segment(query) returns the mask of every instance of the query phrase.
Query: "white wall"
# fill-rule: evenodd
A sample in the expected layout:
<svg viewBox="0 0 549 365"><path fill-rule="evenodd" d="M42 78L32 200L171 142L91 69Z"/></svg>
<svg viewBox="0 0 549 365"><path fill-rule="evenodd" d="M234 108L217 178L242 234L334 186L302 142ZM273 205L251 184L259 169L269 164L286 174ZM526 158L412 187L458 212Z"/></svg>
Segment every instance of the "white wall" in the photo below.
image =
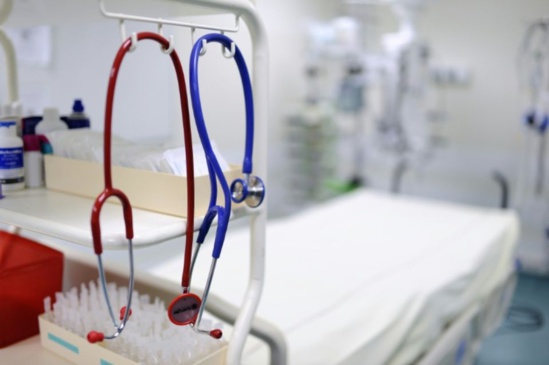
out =
<svg viewBox="0 0 549 365"><path fill-rule="evenodd" d="M422 29L438 54L442 55L442 59L470 68L473 74L473 84L465 89L448 90L446 107L451 120L448 124L447 129L452 143L465 150L508 155L513 158L520 152L522 147L520 136L523 130L521 122L523 103L518 82L516 67L518 48L528 21L534 19L542 14L549 14L549 2L541 0L513 1L461 1L441 0L433 4L425 13L422 23ZM512 160L501 161L504 168L511 167Z"/></svg>
<svg viewBox="0 0 549 365"><path fill-rule="evenodd" d="M522 111L522 107L516 68L518 48L528 22L540 16L549 14L549 2L542 0L492 0L472 1L441 0L434 3L427 9L421 22L421 30L427 36L436 52L445 60L470 67L474 75L473 85L465 90L453 90L449 92L447 105L448 111L455 122L449 124L448 129L453 141L458 144L478 148L486 147L486 142L490 140L490 149L515 150L520 147L517 136L521 129L520 119Z"/></svg>

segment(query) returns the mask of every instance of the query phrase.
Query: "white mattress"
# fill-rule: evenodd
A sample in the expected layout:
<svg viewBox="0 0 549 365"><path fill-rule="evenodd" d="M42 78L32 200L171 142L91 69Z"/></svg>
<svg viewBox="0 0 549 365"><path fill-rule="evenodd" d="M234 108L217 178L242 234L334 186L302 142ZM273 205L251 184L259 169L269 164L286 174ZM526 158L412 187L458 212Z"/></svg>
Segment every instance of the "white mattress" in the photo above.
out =
<svg viewBox="0 0 549 365"><path fill-rule="evenodd" d="M471 305L480 301L505 280L512 266L518 231L518 221L514 213L393 196L361 190L288 218L270 221L267 228L267 277L258 315L278 326L285 334L289 349L289 364L410 364L433 344L446 325ZM222 255L218 263L212 291L236 305L241 303L247 284L249 259L248 229L239 229L228 234ZM182 256L178 255L149 269L154 274L177 281L181 274ZM193 278L193 285L204 285L210 262L211 240L205 244ZM266 347L248 345L243 356L246 364L256 364L266 359Z"/></svg>

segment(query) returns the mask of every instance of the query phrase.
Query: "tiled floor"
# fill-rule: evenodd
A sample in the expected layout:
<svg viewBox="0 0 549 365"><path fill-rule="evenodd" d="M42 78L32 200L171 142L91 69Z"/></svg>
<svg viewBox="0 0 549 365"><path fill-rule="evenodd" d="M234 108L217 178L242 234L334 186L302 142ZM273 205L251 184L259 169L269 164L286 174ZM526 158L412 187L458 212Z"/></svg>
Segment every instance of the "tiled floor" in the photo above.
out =
<svg viewBox="0 0 549 365"><path fill-rule="evenodd" d="M485 341L475 365L549 365L549 278L520 274L512 305L505 321L495 334Z"/></svg>

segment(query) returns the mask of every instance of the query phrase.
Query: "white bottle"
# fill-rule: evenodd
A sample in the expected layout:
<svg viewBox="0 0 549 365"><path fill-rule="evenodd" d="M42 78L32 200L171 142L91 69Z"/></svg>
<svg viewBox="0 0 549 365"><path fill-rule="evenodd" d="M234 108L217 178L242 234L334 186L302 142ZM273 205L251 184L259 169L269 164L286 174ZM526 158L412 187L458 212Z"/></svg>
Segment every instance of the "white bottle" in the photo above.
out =
<svg viewBox="0 0 549 365"><path fill-rule="evenodd" d="M43 112L43 119L36 125L35 134L40 135L44 135L49 132L60 130L67 130L68 128L66 124L61 120L59 116L59 112L57 108L45 108Z"/></svg>
<svg viewBox="0 0 549 365"><path fill-rule="evenodd" d="M25 182L26 187L31 188L44 186L44 157L42 151L42 143L47 141L46 137L42 135L23 135L24 153L24 160Z"/></svg>
<svg viewBox="0 0 549 365"><path fill-rule="evenodd" d="M23 142L21 138L17 137L16 132L16 121L0 121L0 182L3 191L7 191L24 189L25 185L24 178L23 151Z"/></svg>

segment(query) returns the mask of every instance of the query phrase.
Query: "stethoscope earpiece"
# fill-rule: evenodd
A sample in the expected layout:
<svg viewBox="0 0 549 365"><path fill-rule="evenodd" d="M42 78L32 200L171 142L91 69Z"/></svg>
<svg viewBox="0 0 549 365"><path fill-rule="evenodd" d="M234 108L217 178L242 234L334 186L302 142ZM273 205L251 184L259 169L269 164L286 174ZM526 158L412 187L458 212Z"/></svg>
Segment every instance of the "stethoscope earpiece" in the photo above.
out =
<svg viewBox="0 0 549 365"><path fill-rule="evenodd" d="M236 203L242 203L246 198L248 194L248 189L247 184L244 179L238 178L233 181L230 187L232 201Z"/></svg>
<svg viewBox="0 0 549 365"><path fill-rule="evenodd" d="M223 335L222 330L218 329L210 330L211 331L199 329L197 327L193 327L193 328L195 331L195 332L208 335L213 338L217 339L221 339L222 335Z"/></svg>
<svg viewBox="0 0 549 365"><path fill-rule="evenodd" d="M121 308L120 313L119 319L122 320L124 319L126 313L126 309L127 307L125 306ZM129 312L128 317L131 317L132 313L132 309L130 308Z"/></svg>
<svg viewBox="0 0 549 365"><path fill-rule="evenodd" d="M88 342L94 344L92 343L102 342L105 338L104 334L100 332L94 331L90 331L87 336L87 338Z"/></svg>
<svg viewBox="0 0 549 365"><path fill-rule="evenodd" d="M220 339L222 336L222 331L219 329L213 329L215 330L211 330L209 333L210 336L216 339Z"/></svg>

